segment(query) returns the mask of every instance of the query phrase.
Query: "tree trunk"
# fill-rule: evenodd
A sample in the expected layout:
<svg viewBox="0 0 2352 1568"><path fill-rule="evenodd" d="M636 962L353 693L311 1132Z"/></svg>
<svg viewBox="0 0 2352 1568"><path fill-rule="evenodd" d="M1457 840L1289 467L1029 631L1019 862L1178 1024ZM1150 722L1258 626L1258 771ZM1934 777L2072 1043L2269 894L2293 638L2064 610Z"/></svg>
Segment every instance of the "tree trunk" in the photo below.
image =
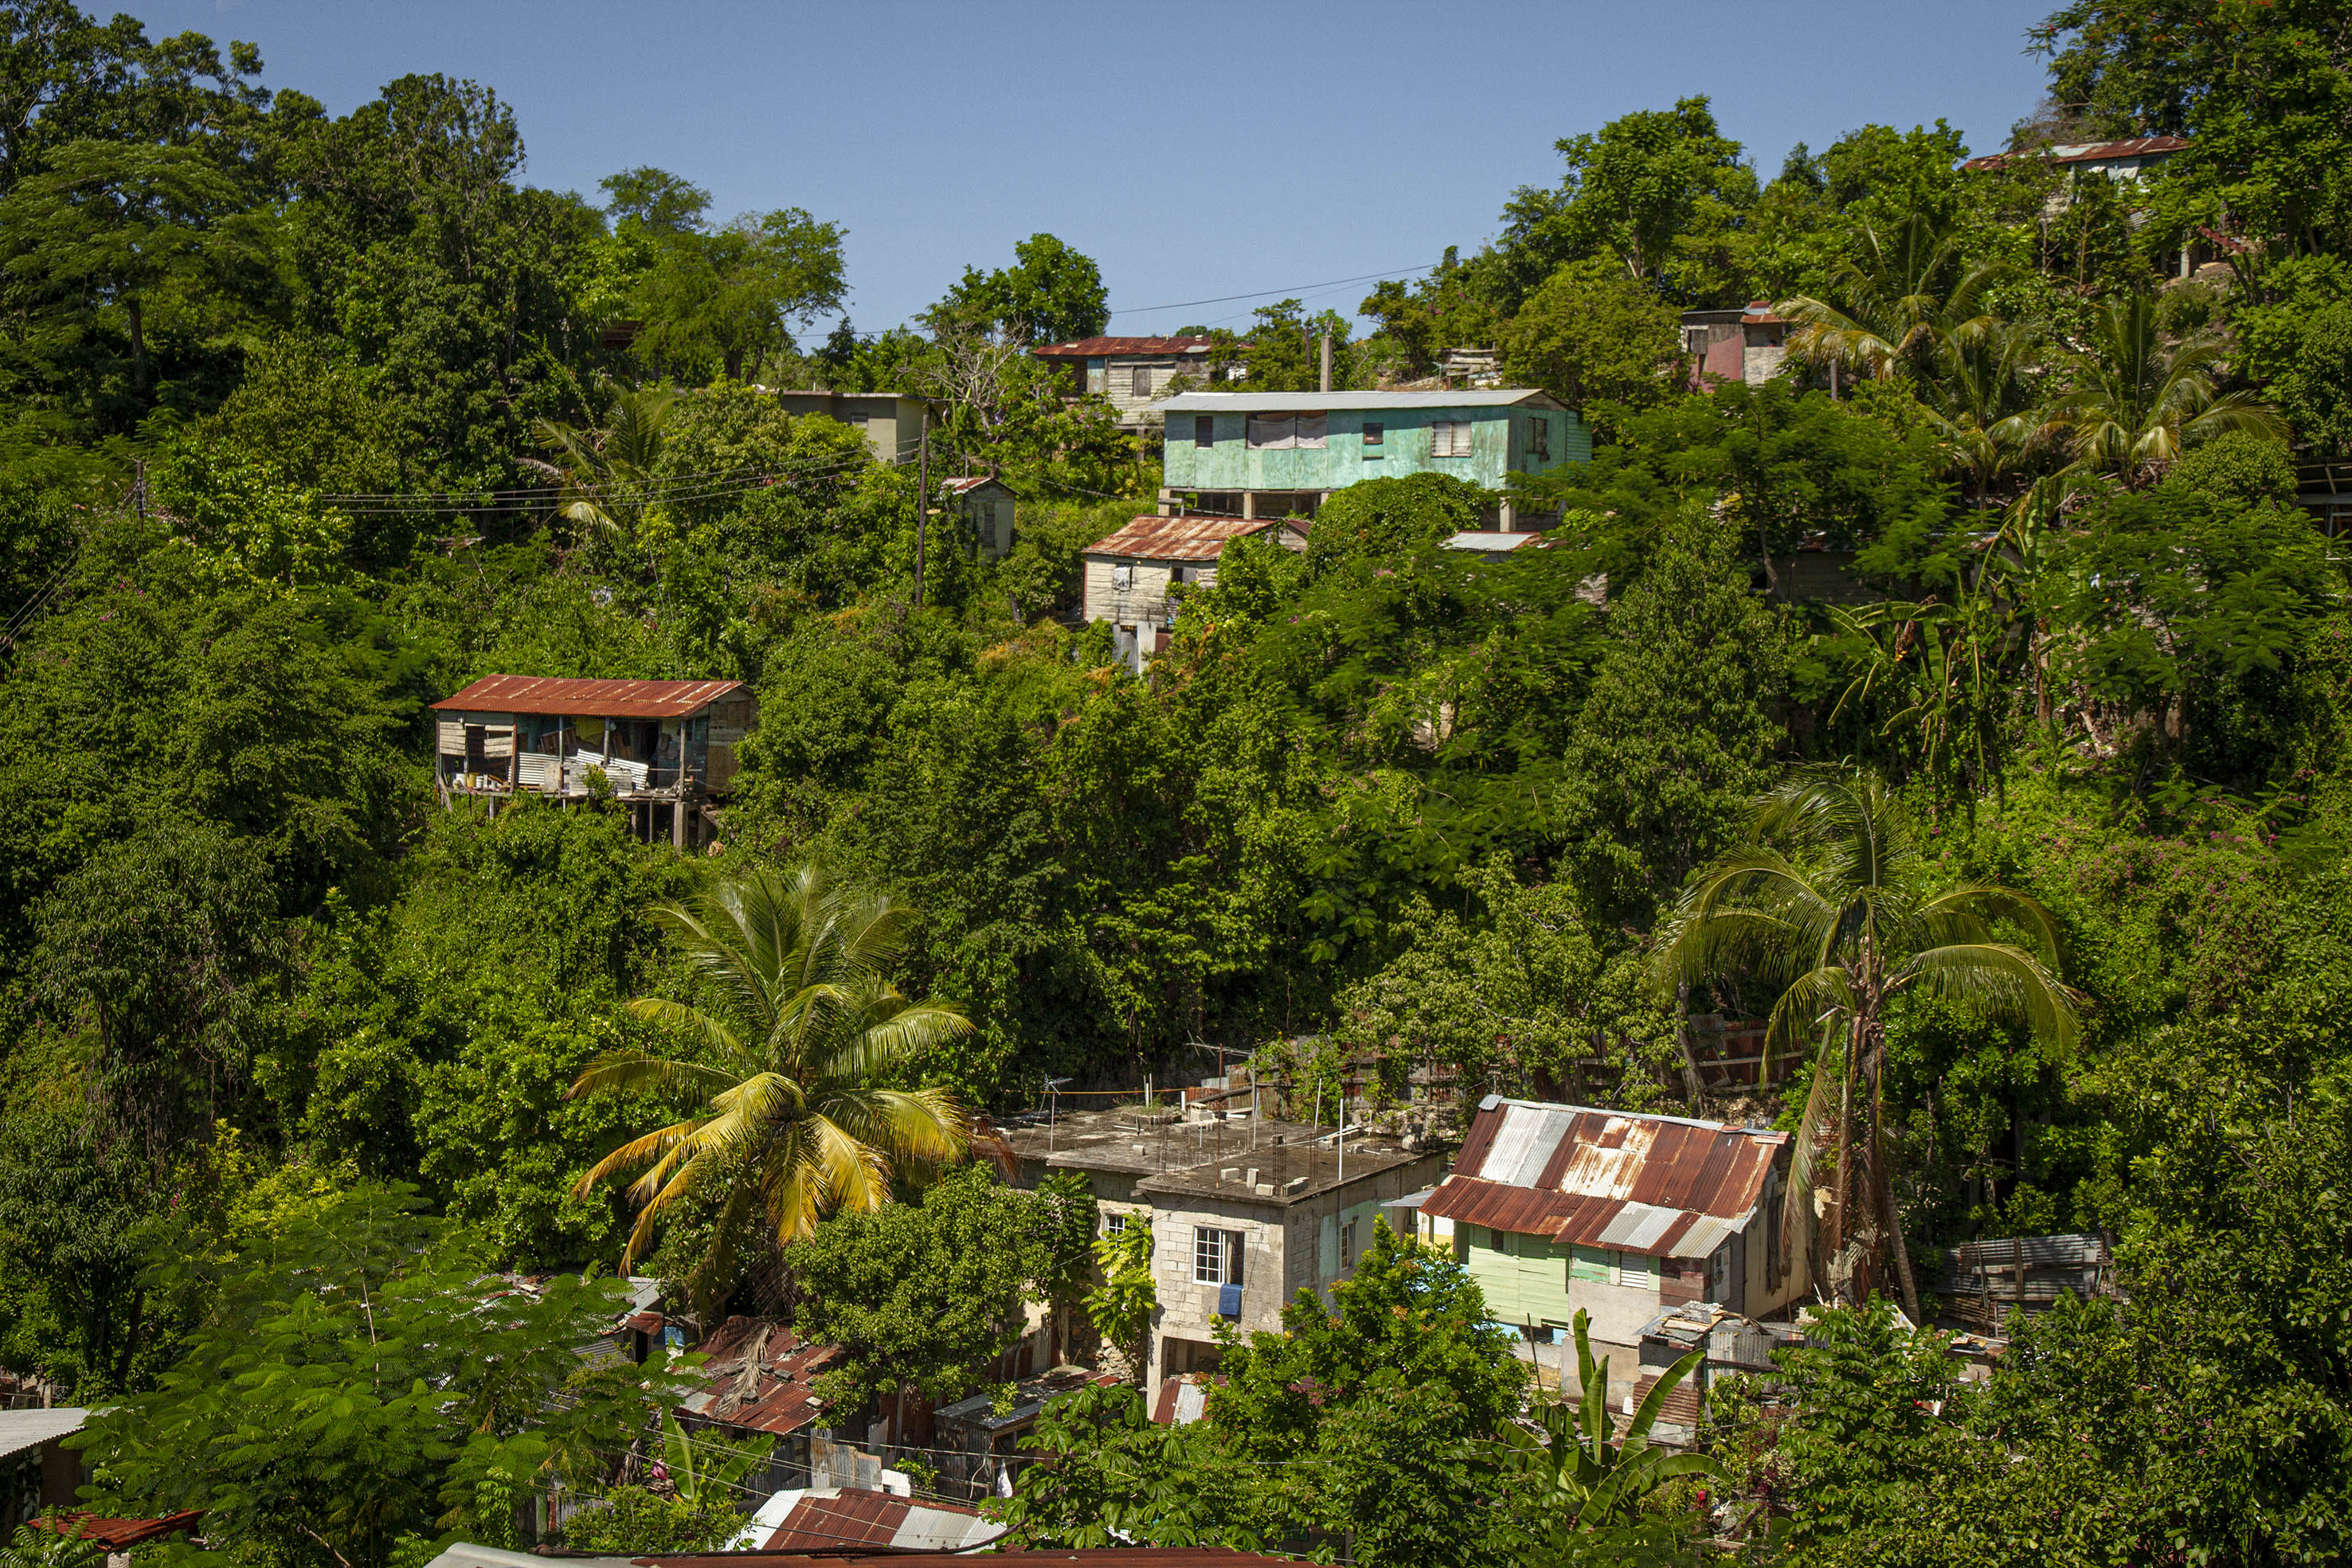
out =
<svg viewBox="0 0 2352 1568"><path fill-rule="evenodd" d="M1879 1081L1883 1074L1883 1060L1876 1060L1872 1074L1873 1125L1872 1129L1874 1198L1892 1256L1906 1310L1916 1327L1923 1323L1916 1283L1908 1256L1900 1219L1893 1199L1885 1145L1883 1093Z"/></svg>
<svg viewBox="0 0 2352 1568"><path fill-rule="evenodd" d="M132 360L132 382L134 392L143 398L148 389L148 370L143 340L142 308L136 295L124 299L129 321L130 343Z"/></svg>

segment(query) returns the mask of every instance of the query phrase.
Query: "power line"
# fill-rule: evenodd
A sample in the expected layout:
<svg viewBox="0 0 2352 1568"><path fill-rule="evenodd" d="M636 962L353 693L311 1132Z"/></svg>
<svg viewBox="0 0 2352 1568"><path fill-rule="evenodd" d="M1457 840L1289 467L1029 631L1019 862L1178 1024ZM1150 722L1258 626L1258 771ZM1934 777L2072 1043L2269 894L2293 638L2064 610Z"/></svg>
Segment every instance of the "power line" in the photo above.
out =
<svg viewBox="0 0 2352 1568"><path fill-rule="evenodd" d="M1301 286L1291 286L1228 296L1151 307L1128 308L1108 311L1111 316L1148 313L1282 295L1296 294L1397 277L1409 277L1433 270L1443 263L1433 263L1406 268L1394 268L1359 277Z"/></svg>

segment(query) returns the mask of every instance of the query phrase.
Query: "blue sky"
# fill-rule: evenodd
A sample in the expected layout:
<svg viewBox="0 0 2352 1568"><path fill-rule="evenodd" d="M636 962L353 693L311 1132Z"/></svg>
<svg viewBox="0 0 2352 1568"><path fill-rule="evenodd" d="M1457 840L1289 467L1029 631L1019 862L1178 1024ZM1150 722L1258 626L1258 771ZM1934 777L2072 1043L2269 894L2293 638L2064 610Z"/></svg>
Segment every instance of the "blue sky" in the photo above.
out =
<svg viewBox="0 0 2352 1568"><path fill-rule="evenodd" d="M719 214L795 205L846 225L852 317L862 331L896 324L938 298L966 265L1003 266L1018 238L1049 230L1100 262L1120 332L1164 331L1189 321L1244 321L1264 297L1197 307L1181 302L1268 291L1309 295L1309 308L1351 309L1368 286L1301 287L1410 268L1488 238L1513 188L1559 177L1553 142L1626 112L1701 93L1769 176L1798 140L1820 148L1858 124L1952 122L1978 151L1993 149L2041 97L2042 63L2023 54L2023 34L2056 0L1871 0L1508 4L1140 4L839 3L523 4L517 0L127 0L152 35L191 29L260 46L268 86L299 88L344 113L401 73L439 71L490 84L517 109L533 183L592 193L604 173L652 162L711 189Z"/></svg>

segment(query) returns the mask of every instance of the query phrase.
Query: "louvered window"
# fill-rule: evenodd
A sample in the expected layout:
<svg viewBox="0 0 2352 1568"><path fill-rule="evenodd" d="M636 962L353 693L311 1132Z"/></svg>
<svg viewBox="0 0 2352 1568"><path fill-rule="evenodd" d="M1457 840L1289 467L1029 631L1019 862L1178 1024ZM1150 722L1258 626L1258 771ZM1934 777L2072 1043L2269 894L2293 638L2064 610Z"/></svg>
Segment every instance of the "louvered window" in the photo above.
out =
<svg viewBox="0 0 2352 1568"><path fill-rule="evenodd" d="M1467 421L1436 421L1431 424L1431 455L1433 458L1470 456L1473 451L1472 424Z"/></svg>
<svg viewBox="0 0 2352 1568"><path fill-rule="evenodd" d="M1214 445L1213 417L1210 415L1197 415L1194 420L1193 432L1194 445L1198 448L1209 448Z"/></svg>

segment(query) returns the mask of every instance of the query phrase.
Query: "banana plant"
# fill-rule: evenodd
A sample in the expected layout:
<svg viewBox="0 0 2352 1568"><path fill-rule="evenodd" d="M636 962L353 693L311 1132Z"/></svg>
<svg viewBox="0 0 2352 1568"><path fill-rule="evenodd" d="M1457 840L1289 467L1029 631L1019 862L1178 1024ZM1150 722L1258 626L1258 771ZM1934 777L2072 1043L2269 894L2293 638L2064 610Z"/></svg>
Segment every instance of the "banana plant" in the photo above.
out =
<svg viewBox="0 0 2352 1568"><path fill-rule="evenodd" d="M1609 1375L1606 1357L1596 1364L1589 1343L1589 1312L1580 1309L1572 1321L1582 1394L1573 1406L1564 1399L1544 1401L1531 1413L1546 1435L1544 1445L1527 1453L1532 1481L1547 1490L1566 1529L1582 1532L1632 1521L1644 1498L1675 1477L1696 1475L1722 1483L1727 1474L1714 1458L1695 1452L1672 1454L1651 1444L1649 1435L1667 1397L1698 1368L1704 1353L1696 1351L1681 1358L1661 1375L1618 1437L1609 1406Z"/></svg>
<svg viewBox="0 0 2352 1568"><path fill-rule="evenodd" d="M736 1444L706 1436L698 1440L686 1432L674 1414L665 1413L663 1419L664 1466L677 1498L690 1506L730 1506L750 1475L765 1462L777 1439L771 1436Z"/></svg>

